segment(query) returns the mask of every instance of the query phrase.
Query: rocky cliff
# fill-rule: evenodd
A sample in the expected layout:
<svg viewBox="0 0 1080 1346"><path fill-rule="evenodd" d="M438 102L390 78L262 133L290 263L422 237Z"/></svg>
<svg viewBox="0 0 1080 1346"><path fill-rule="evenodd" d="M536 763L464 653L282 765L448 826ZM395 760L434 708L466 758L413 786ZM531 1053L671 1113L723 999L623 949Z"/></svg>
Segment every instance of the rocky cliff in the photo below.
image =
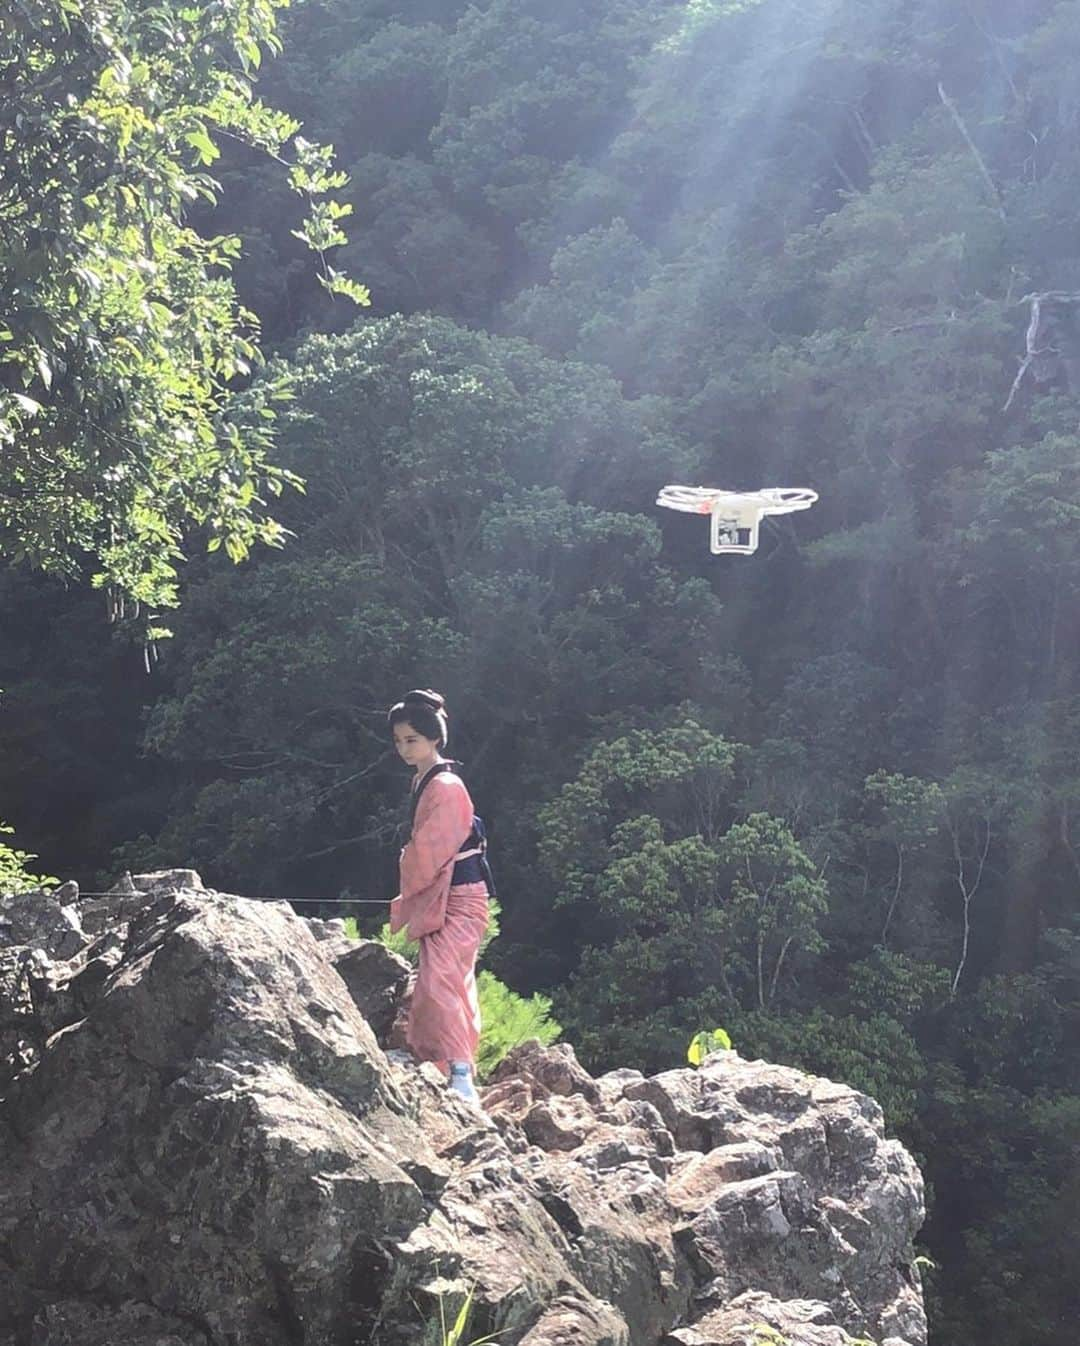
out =
<svg viewBox="0 0 1080 1346"><path fill-rule="evenodd" d="M437 1341L431 1323L475 1286L475 1309L465 1341L491 1330L508 1346L848 1346L854 1341L923 1346L926 1322L910 1243L923 1217L920 1174L901 1145L885 1138L879 1106L843 1085L728 1053L650 1078L625 1069L592 1079L567 1047L521 1046L495 1073L481 1114L446 1092L433 1069L392 1065L381 1049L404 990L405 966L377 944L350 944L335 925L301 919L286 905L209 892L191 870L130 878L109 896L81 898L71 883L53 893L0 898L0 1346L399 1346Z"/></svg>

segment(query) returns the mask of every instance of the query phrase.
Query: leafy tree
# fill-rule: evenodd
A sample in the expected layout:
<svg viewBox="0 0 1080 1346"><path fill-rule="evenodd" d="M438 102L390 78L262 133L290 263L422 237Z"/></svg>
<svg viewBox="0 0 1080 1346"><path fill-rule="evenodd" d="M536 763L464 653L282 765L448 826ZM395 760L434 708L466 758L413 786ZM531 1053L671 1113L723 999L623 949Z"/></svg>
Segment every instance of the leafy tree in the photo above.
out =
<svg viewBox="0 0 1080 1346"><path fill-rule="evenodd" d="M320 874L331 895L377 897L393 883L389 867L400 811L381 798L393 785L382 704L387 689L403 685L427 648L447 649L453 638L437 621L426 623L373 558L302 556L298 548L275 564L253 569L239 591L220 575L191 587L189 612L178 626L184 644L182 667L170 656L177 693L158 702L147 725L146 748L172 764L181 786L167 824L139 860L121 856L126 865L176 863L183 854L223 886L244 884L296 896L311 896L306 887Z"/></svg>
<svg viewBox="0 0 1080 1346"><path fill-rule="evenodd" d="M348 195L356 216L350 240L339 255L342 267L361 266L374 294L374 308L381 313L431 311L444 313L462 322L478 322L489 314L492 290L497 289L503 259L496 243L465 207L456 202L450 178L434 166L413 154L395 156L372 152L351 163Z"/></svg>
<svg viewBox="0 0 1080 1346"><path fill-rule="evenodd" d="M444 113L433 135L436 162L467 192L480 194L506 229L535 214L535 203L545 197L559 204L561 167L601 146L625 113L628 66L658 37L666 17L661 7L625 0L584 9L574 4L497 0L483 8L471 7L458 25L451 49L451 79Z"/></svg>
<svg viewBox="0 0 1080 1346"><path fill-rule="evenodd" d="M660 731L638 731L596 747L578 774L540 814L540 861L587 935L579 967L558 999L558 1012L589 1060L602 1060L617 1042L615 1060L645 1059L657 1064L658 1024L668 1033L709 1016L722 1018L738 1005L772 1005L798 954L813 954L823 947L818 928L825 906L825 886L788 829L778 820L759 813L737 822L732 797L736 749L722 738L687 720Z"/></svg>
<svg viewBox="0 0 1080 1346"><path fill-rule="evenodd" d="M887 896L879 939L881 946L887 946L891 927L910 877L905 871L926 849L932 839L941 829L944 819L945 797L940 785L880 769L866 779L866 797L878 806L882 818L876 829L880 840L891 848L895 856L895 876Z"/></svg>
<svg viewBox="0 0 1080 1346"><path fill-rule="evenodd" d="M733 824L717 845L720 859L732 872L728 923L736 946L752 949L751 962L757 1007L764 1010L773 1004L790 952L819 953L826 947L818 929L827 906L827 887L787 827L781 821L763 814L752 814L743 822Z"/></svg>
<svg viewBox="0 0 1080 1346"><path fill-rule="evenodd" d="M878 1011L884 1013L915 1035L922 1035L933 1015L944 1007L948 1000L951 979L948 970L939 965L877 946L869 956L848 968L845 980L845 1002L855 1013L866 1016Z"/></svg>
<svg viewBox="0 0 1080 1346"><path fill-rule="evenodd" d="M636 731L594 749L578 774L541 813L541 862L559 888L561 903L604 897L611 906L633 899L624 869L602 878L602 867L609 857L611 840L617 836L619 850L627 860L636 854L639 844L654 849L664 847L659 820L639 810L648 800L667 797L683 832L694 832L710 843L720 835L730 807L726 794L734 775L735 755L733 746L690 719L669 729ZM633 904L648 919L645 902L640 898Z"/></svg>
<svg viewBox="0 0 1080 1346"><path fill-rule="evenodd" d="M478 973L478 992L483 1026L476 1061L478 1076L483 1080L513 1048L528 1040L536 1039L546 1046L554 1042L561 1036L561 1026L550 1017L552 1003L550 999L538 993L528 997L519 996L485 968Z"/></svg>
<svg viewBox="0 0 1080 1346"><path fill-rule="evenodd" d="M957 1323L970 1323L983 1334L1001 1334L1006 1341L1055 1340L1076 1315L1076 1291L1065 1270L1076 1251L1076 1226L1067 1209L1075 1194L1075 1166L1067 1156L1075 1143L1080 1104L1080 1061L1076 1049L1078 982L1068 954L1072 941L1049 941L1035 973L988 979L974 995L956 1002L944 1023L919 1121L919 1133L934 1140L926 1162L939 1196L927 1236L940 1246L944 1280L940 1330L951 1331ZM1032 1224L1040 1225L1040 1238L1030 1238ZM1028 1285L1037 1292L1028 1300Z"/></svg>
<svg viewBox="0 0 1080 1346"><path fill-rule="evenodd" d="M599 226L567 242L552 258L550 283L521 292L504 310L506 320L516 330L551 352L599 358L607 342L613 349L609 361L616 364L621 320L627 301L648 279L656 260L651 250L636 237L624 220L617 218L608 225Z"/></svg>
<svg viewBox="0 0 1080 1346"><path fill-rule="evenodd" d="M495 829L508 819L498 850L515 873L524 801L565 765L564 741L587 735L592 717L609 714L621 689L647 703L663 697L673 676L703 679L720 643L706 586L679 582L657 563L659 532L648 520L568 499L567 492L635 496L658 438L651 431L652 408L627 404L610 378L583 368L559 368L524 343L471 334L442 319L368 322L337 338L316 337L299 350L291 371L298 396L282 418L281 461L309 475L310 491L287 502L282 519L298 536L290 550L231 575L193 566L177 644L162 667L173 688L151 713L145 746L175 772L176 802L157 839L124 853L124 863L156 863L184 854L219 884L253 883L298 897L358 890L358 873L375 894L393 881L387 867L396 817L383 798L393 779L381 708L396 688L419 680L446 690L470 737L455 743ZM679 640L690 622L701 628L699 644ZM542 473L565 484L541 490L531 484Z"/></svg>
<svg viewBox="0 0 1080 1346"><path fill-rule="evenodd" d="M983 621L994 626L1005 647L1017 654L999 673L1022 681L1032 693L1051 696L1069 686L1079 631L1076 614L1080 588L1080 549L1075 538L1080 512L1080 472L1075 459L1076 435L1053 432L1035 442L991 451L976 479L977 489L964 538L964 555L971 584L986 603Z"/></svg>
<svg viewBox="0 0 1080 1346"><path fill-rule="evenodd" d="M280 546L284 530L267 512L267 497L300 480L271 462L268 420L281 385L265 384L259 415L244 424L231 414L228 389L257 362L254 316L238 309L226 273L238 250L234 237L201 237L185 218L193 203L213 199L215 184L207 172L219 155L218 139L232 137L277 156L292 139L291 184L311 202L312 215L297 231L321 253L345 240L337 222L345 211L326 194L344 182L329 169L329 151L296 137L298 124L255 99L251 82L265 51L276 51L275 0L244 0L227 7L151 8L60 0L26 0L0 19L0 74L5 86L0 214L6 243L0 266L0 286L5 296L0 373L0 551L55 574L76 575L89 555L97 565L95 584L149 607L173 605L185 534L196 528L239 560L256 540ZM365 303L365 292L323 263L326 287Z"/></svg>
<svg viewBox="0 0 1080 1346"><path fill-rule="evenodd" d="M60 881L50 876L41 876L32 874L27 865L38 857L17 849L0 840L0 894L7 894L34 891L55 885ZM0 822L0 835L12 835L15 829Z"/></svg>

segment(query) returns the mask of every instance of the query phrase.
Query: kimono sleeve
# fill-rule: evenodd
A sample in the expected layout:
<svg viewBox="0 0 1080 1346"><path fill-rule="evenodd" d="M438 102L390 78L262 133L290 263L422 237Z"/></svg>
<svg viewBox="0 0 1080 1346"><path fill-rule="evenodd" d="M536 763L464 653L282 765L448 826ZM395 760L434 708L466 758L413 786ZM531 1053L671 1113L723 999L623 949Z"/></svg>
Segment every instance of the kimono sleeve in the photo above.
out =
<svg viewBox="0 0 1080 1346"><path fill-rule="evenodd" d="M418 892L432 885L452 859L461 849L472 828L473 804L463 781L456 776L444 775L431 782L422 796L412 837L401 855L401 890L403 894Z"/></svg>

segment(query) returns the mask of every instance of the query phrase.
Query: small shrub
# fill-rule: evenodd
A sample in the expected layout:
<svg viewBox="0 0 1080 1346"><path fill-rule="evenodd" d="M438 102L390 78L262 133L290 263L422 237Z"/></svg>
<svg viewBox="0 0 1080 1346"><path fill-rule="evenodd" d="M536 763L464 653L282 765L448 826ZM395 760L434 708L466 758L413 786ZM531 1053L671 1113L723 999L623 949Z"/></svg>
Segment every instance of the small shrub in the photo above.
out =
<svg viewBox="0 0 1080 1346"><path fill-rule="evenodd" d="M730 1035L722 1028L715 1028L711 1030L702 1030L695 1034L688 1045L687 1056L689 1063L695 1066L700 1066L709 1055L720 1050L731 1050L732 1046Z"/></svg>
<svg viewBox="0 0 1080 1346"><path fill-rule="evenodd" d="M552 1001L539 993L527 998L512 991L489 971L483 970L478 975L478 988L483 1026L477 1056L476 1066L478 1078L485 1078L514 1047L534 1037L546 1046L561 1037L562 1027L550 1017Z"/></svg>
<svg viewBox="0 0 1080 1346"><path fill-rule="evenodd" d="M42 876L31 874L27 866L29 862L37 858L34 854L15 849L0 840L0 894L8 894L38 891L56 886L59 882L57 878L50 876ZM0 822L0 837L13 834L14 829Z"/></svg>
<svg viewBox="0 0 1080 1346"><path fill-rule="evenodd" d="M536 1039L548 1046L562 1035L561 1025L551 1018L552 1001L539 993L526 998L516 993L486 969L479 972L477 979L482 1028L476 1063L476 1076L484 1080L513 1048L530 1039ZM388 921L380 929L378 938L387 948L403 957L415 967L419 956L419 945L407 937L403 931L391 933ZM482 957L488 946L499 934L499 906L494 900L490 905L489 925L480 947L478 958ZM351 940L361 938L356 918L349 917L345 923L346 933Z"/></svg>

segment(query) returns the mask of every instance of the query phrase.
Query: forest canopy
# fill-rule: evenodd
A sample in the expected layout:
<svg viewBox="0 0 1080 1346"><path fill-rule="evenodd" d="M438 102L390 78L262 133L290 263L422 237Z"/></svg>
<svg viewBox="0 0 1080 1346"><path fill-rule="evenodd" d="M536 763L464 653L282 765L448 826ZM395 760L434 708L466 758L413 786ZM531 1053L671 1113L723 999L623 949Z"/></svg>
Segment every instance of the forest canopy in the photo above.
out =
<svg viewBox="0 0 1080 1346"><path fill-rule="evenodd" d="M111 5L107 60L93 35L96 11L33 0L0 25L5 86L56 61L78 97L106 103L84 130L29 77L39 135L5 111L4 281L10 302L0 523L0 812L17 826L0 877L30 864L99 887L125 868L193 864L215 887L348 905L391 896L403 781L385 738L384 709L406 686L439 686L454 709L454 750L489 826L504 912L489 968L522 995L543 995L589 1067L681 1065L691 1034L723 1025L738 1049L842 1079L874 1094L929 1176L932 1208L924 1235L934 1343L1058 1346L1078 1319L1075 1151L1080 1141L1080 249L1077 240L1080 9L1054 0L595 0L335 0L167 9L180 44ZM766 524L755 557L710 557L705 521L655 509L656 489L671 482L814 488L814 510ZM313 149L311 197L340 202L333 267L371 286L366 312L328 294L297 218L287 172L259 148L333 144L341 174ZM62 578L86 571L150 604L182 599L148 677L141 626L106 621L100 596ZM196 29L209 13L250 18L218 73L198 65ZM153 142L137 109L179 87L164 142ZM33 28L36 56L18 67L19 24ZM87 172L105 175L87 206Z"/></svg>

